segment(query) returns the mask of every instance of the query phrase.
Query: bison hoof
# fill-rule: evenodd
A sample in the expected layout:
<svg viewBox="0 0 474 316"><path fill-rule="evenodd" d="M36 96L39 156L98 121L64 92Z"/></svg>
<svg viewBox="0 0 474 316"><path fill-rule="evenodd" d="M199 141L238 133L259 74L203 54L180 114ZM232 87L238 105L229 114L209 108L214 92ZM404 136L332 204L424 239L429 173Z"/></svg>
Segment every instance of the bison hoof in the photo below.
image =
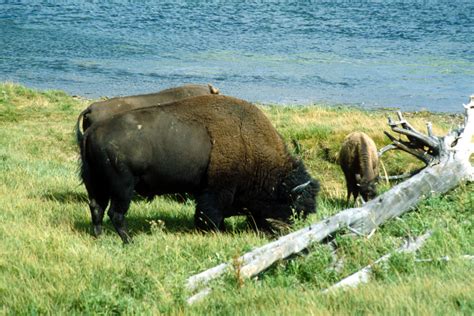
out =
<svg viewBox="0 0 474 316"><path fill-rule="evenodd" d="M131 237L127 234L123 236L121 236L122 238L123 244L126 245L132 243L132 241L133 241Z"/></svg>
<svg viewBox="0 0 474 316"><path fill-rule="evenodd" d="M208 219L204 219L200 217L198 217L195 221L195 227L200 231L206 232L211 231L221 231L225 230L224 223L223 219L217 226L212 220Z"/></svg>
<svg viewBox="0 0 474 316"><path fill-rule="evenodd" d="M95 237L99 237L101 235L102 231L102 226L100 225L95 225L93 228L93 234Z"/></svg>

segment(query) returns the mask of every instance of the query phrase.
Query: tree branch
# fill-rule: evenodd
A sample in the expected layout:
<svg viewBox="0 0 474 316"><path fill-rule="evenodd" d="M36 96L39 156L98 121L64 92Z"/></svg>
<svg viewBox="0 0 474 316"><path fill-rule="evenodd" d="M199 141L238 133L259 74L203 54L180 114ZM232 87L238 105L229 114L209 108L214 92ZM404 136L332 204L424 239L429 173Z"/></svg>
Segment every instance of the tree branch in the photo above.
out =
<svg viewBox="0 0 474 316"><path fill-rule="evenodd" d="M360 283L368 283L371 275L373 266L382 262L388 261L393 254L387 254L377 260L372 264L367 266L355 273L343 279L337 283L326 289L321 292L326 293L333 291L337 289L344 289L357 287ZM404 245L403 245L394 252L396 253L410 253L414 252L420 248L431 235L431 232L428 232L423 235L419 237L414 240L407 240Z"/></svg>

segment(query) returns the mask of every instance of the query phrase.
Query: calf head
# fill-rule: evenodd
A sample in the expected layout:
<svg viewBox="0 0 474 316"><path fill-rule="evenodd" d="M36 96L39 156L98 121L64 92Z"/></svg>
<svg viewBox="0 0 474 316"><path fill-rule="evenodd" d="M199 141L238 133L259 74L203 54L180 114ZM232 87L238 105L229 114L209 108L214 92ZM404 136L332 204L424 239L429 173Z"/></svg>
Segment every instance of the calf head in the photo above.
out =
<svg viewBox="0 0 474 316"><path fill-rule="evenodd" d="M377 193L376 189L377 179L377 178L369 180L361 177L359 173L355 175L356 180L356 184L359 189L360 194L362 197L364 201L368 201L376 197Z"/></svg>

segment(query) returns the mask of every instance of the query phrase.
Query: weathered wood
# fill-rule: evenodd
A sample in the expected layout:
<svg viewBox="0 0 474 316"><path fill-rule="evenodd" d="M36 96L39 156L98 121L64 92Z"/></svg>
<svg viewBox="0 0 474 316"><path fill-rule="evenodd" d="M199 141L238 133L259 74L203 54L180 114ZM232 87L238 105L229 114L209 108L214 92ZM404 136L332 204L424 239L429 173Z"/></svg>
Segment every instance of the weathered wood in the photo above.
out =
<svg viewBox="0 0 474 316"><path fill-rule="evenodd" d="M361 208L352 208L343 211L329 218L284 236L275 241L265 245L245 254L236 260L241 261L240 274L242 278L248 278L265 269L278 260L285 258L291 254L299 252L307 247L310 243L320 241L327 237L334 232L349 225L357 220L366 216L366 211ZM193 291L202 286L206 285L212 280L222 275L227 271L231 271L232 263L224 263L215 267L190 277L186 283L186 287L189 291Z"/></svg>
<svg viewBox="0 0 474 316"><path fill-rule="evenodd" d="M434 160L434 156L430 154L423 149L418 148L414 148L415 146L411 143L405 142L398 140L393 136L389 133L385 131L385 135L392 141L392 144L386 146L379 151L382 153L392 149L399 149L408 153L414 156L418 159L422 161L427 165Z"/></svg>
<svg viewBox="0 0 474 316"><path fill-rule="evenodd" d="M191 305L202 300L204 298L209 294L211 293L211 289L209 288L205 288L187 299L187 304Z"/></svg>
<svg viewBox="0 0 474 316"><path fill-rule="evenodd" d="M282 237L277 240L256 249L239 257L239 278L249 278L259 273L278 260L283 259L306 248L312 243L320 241L342 228L351 226L351 230L366 234L372 232L376 227L390 219L406 212L415 206L421 199L434 193L443 193L453 188L465 179L474 180L473 168L469 161L469 157L474 151L471 141L474 134L474 95L469 105L465 106L466 112L465 127L455 135L450 135L444 138L439 163L423 170L418 174L406 181L394 187L382 195L358 208L346 209L331 217ZM224 263L188 278L186 285L186 289L193 292L228 271L232 271L232 263ZM196 297L201 299L210 292L208 288L204 292L198 293ZM192 302L198 301L193 299Z"/></svg>
<svg viewBox="0 0 474 316"><path fill-rule="evenodd" d="M454 150L458 157L464 164L466 169L469 170L470 168L470 174L468 174L468 181L474 181L474 167L471 165L470 158L474 153L474 138L474 95L472 95L470 103L464 106L466 114L464 118L464 126L458 133L456 140L456 145L454 146Z"/></svg>
<svg viewBox="0 0 474 316"><path fill-rule="evenodd" d="M425 166L427 166L436 161L444 147L441 140L433 135L432 129L432 125L429 121L427 124L427 135L423 134L410 125L408 121L404 119L402 114L399 110L397 113L399 121L393 121L389 116L388 123L392 130L392 131L404 136L409 140L407 141L403 140L400 138L398 139L386 131L383 132L393 143L382 148L379 152L379 157L389 150L398 149L406 152L414 156L418 159L424 162ZM400 176L392 176L391 179L404 178Z"/></svg>
<svg viewBox="0 0 474 316"><path fill-rule="evenodd" d="M397 115L399 118L399 122L393 122L389 117L389 125L391 126L392 130L398 133L405 134L410 141L414 143L422 143L426 146L434 150L439 149L439 139L432 135L431 123L428 123L427 128L428 132L428 136L424 135L413 127L409 123L406 119L404 119L401 112L397 110ZM397 127L397 125L401 125L402 128Z"/></svg>
<svg viewBox="0 0 474 316"><path fill-rule="evenodd" d="M264 270L277 261L285 258L292 254L297 253L308 247L312 243L321 241L333 233L349 225L354 221L367 215L365 211L361 208L352 208L343 211L327 219L294 232L288 235L282 237L277 240L251 251L236 259L240 263L239 272L241 278L249 278ZM224 263L215 267L188 278L186 285L186 289L192 292L197 290L200 287L205 286L211 281L221 276L228 271L232 271L233 266L232 263ZM205 288L189 298L187 303L191 304L195 303L202 299L210 293L210 288Z"/></svg>
<svg viewBox="0 0 474 316"><path fill-rule="evenodd" d="M397 180L406 179L411 177L416 174L417 174L425 168L424 166L423 168L421 168L411 171L410 172L399 175L392 176L388 176L388 175L383 177L383 179L390 180Z"/></svg>
<svg viewBox="0 0 474 316"><path fill-rule="evenodd" d="M344 289L357 287L360 283L368 283L370 279L372 273L372 269L374 265L387 261L393 254L393 252L385 255L377 260L372 264L367 266L355 273L343 279L337 283L326 289L321 292L326 293L333 291L337 289ZM395 253L409 253L414 252L420 248L424 243L431 235L431 232L428 232L423 235L419 237L414 240L406 240L408 241L394 252Z"/></svg>

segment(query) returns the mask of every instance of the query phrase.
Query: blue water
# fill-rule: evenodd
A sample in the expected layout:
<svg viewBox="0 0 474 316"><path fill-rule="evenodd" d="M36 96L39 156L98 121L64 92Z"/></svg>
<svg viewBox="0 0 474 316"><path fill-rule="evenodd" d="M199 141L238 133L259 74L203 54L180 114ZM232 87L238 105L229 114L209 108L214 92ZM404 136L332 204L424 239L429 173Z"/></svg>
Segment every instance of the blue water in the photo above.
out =
<svg viewBox="0 0 474 316"><path fill-rule="evenodd" d="M151 92L186 83L212 83L224 93L252 101L279 103L304 104L316 102L357 104L366 107L398 107L404 110L428 109L435 111L459 112L474 90L474 1L457 1L430 2L408 1L403 2L379 1L361 3L301 1L296 2L190 1L185 2L145 1L141 2L87 3L83 1L46 3L36 1L6 2L0 4L0 81L8 80L43 89L61 89L73 94L88 97L127 95Z"/></svg>

